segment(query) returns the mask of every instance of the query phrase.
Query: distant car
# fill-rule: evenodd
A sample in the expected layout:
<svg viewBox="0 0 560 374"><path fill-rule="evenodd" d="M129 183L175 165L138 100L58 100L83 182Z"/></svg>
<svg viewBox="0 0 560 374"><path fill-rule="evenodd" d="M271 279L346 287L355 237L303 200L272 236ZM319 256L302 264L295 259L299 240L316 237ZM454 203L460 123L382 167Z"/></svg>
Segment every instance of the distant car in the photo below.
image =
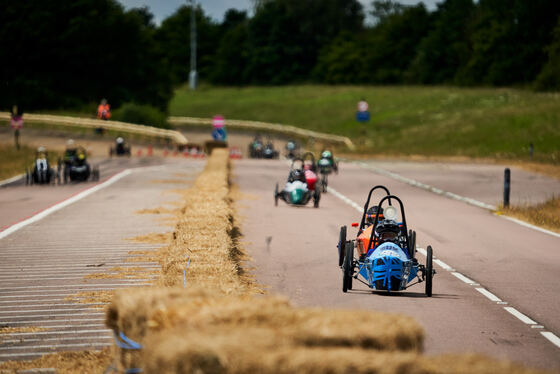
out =
<svg viewBox="0 0 560 374"><path fill-rule="evenodd" d="M249 145L248 153L250 158L262 158L263 156L264 146L262 141L259 135L257 135Z"/></svg>
<svg viewBox="0 0 560 374"><path fill-rule="evenodd" d="M52 168L48 159L48 153L45 147L40 146L37 150L34 162L30 169L26 169L25 174L25 181L27 185L38 184L49 184L57 182L61 183L60 182L60 170Z"/></svg>
<svg viewBox="0 0 560 374"><path fill-rule="evenodd" d="M69 182L82 182L90 180L93 181L98 181L100 176L98 167L91 167L87 160L87 151L82 147L78 147L74 149L67 149L64 156L64 160L59 159L59 168L63 168L63 180L65 184Z"/></svg>
<svg viewBox="0 0 560 374"><path fill-rule="evenodd" d="M313 200L314 207L318 209L321 193L316 183L316 176L314 180L312 178L308 179L307 175L311 176L304 168L304 160L300 158L295 158L292 163L287 181L284 187L280 192L278 182L275 187L274 196L275 206L278 206L278 200L282 200L291 205L306 205L309 201Z"/></svg>
<svg viewBox="0 0 560 374"><path fill-rule="evenodd" d="M338 166L331 152L326 150L321 153L321 157L317 163L318 170L321 177L320 183L323 194L327 192L328 182L328 175L333 172L338 173Z"/></svg>
<svg viewBox="0 0 560 374"><path fill-rule="evenodd" d="M120 156L126 156L130 157L131 155L131 148L129 144L127 144L123 138L119 136L120 137L117 137L115 141L115 145L111 147L109 153L111 158L113 155Z"/></svg>
<svg viewBox="0 0 560 374"><path fill-rule="evenodd" d="M375 186L370 191L363 212L361 222L351 224L359 229L355 240L347 240L347 226L341 226L338 246L338 263L342 270L342 291L346 292L352 289L353 279L359 280L373 290L380 290L390 292L402 291L415 284L425 281L425 293L427 297L432 297L432 280L435 273L433 266L433 250L431 246L427 246L427 256L425 265L419 264L416 258L416 232L408 230L403 203L397 196L391 195L385 186ZM368 208L373 191L383 189L387 194L374 207ZM398 203L400 211L394 207L392 203ZM358 257L353 256L357 249Z"/></svg>
<svg viewBox="0 0 560 374"><path fill-rule="evenodd" d="M264 148L262 152L262 157L266 159L278 159L279 157L279 152L275 150L273 143L270 141L268 141Z"/></svg>

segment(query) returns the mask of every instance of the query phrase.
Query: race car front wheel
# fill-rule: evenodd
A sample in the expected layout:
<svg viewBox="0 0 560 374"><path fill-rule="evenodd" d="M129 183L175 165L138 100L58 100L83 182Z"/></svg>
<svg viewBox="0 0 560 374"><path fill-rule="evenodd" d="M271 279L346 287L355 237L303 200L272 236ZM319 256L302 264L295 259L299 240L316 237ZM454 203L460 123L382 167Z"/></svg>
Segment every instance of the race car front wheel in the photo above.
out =
<svg viewBox="0 0 560 374"><path fill-rule="evenodd" d="M345 246L345 255L343 269L343 292L347 292L347 290L352 290L353 261L353 254L354 246L352 242L347 242Z"/></svg>
<svg viewBox="0 0 560 374"><path fill-rule="evenodd" d="M278 183L276 183L274 195L275 206L279 206L278 205L279 186Z"/></svg>
<svg viewBox="0 0 560 374"><path fill-rule="evenodd" d="M342 226L340 230L338 246L338 252L339 256L338 267L342 267L345 255L345 248L346 238L347 228L346 226Z"/></svg>

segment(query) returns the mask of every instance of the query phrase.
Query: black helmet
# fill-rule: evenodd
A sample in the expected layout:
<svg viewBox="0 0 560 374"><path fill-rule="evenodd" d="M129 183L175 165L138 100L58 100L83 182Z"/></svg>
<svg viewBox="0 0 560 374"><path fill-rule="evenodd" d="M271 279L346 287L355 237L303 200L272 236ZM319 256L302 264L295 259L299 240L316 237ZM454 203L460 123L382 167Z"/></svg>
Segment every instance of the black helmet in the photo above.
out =
<svg viewBox="0 0 560 374"><path fill-rule="evenodd" d="M392 220L382 220L376 225L375 230L376 236L380 238L383 241L391 241L397 238L397 237L400 232L400 227L396 221Z"/></svg>
<svg viewBox="0 0 560 374"><path fill-rule="evenodd" d="M372 206L367 210L366 215L366 219L367 223L372 224L374 223L377 212L379 209L379 214L378 221L380 221L384 219L383 212L383 208L378 206Z"/></svg>

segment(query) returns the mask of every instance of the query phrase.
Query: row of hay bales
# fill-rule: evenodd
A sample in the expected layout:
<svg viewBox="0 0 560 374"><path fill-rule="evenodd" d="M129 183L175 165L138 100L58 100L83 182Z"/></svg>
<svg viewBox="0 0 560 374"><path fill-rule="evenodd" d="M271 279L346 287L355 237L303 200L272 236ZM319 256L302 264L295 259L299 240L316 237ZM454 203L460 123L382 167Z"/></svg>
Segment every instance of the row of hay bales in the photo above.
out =
<svg viewBox="0 0 560 374"><path fill-rule="evenodd" d="M509 363L493 361L479 356L452 356L428 358L421 355L424 334L422 328L411 317L360 310L331 310L315 308L295 308L284 298L263 295L242 269L243 254L237 247L235 236L235 217L229 187L229 164L227 150L215 149L209 159L206 167L189 190L184 193L183 206L170 244L159 252L158 257L162 266L160 278L152 288L118 291L107 311L106 324L118 334L122 333L141 344L143 348L138 351L118 350L120 369L140 368L146 373L385 373L502 373L513 374L534 372Z"/></svg>

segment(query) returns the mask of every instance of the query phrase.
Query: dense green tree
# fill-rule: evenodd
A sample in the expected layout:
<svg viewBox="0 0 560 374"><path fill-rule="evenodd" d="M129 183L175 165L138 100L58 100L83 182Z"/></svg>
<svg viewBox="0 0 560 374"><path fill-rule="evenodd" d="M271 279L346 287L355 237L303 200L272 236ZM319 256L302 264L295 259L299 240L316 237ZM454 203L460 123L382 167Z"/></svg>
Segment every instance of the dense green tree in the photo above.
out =
<svg viewBox="0 0 560 374"><path fill-rule="evenodd" d="M342 31L353 32L360 32L363 28L363 13L361 4L356 0L310 0L306 1L292 0L275 0L262 2L256 9L256 13L249 23L249 46L250 50L247 71L247 76L255 83L279 84L288 82L308 80L312 70L316 65L319 52Z"/></svg>
<svg viewBox="0 0 560 374"><path fill-rule="evenodd" d="M0 15L0 48L2 61L0 98L2 106L6 108L14 102L28 109L43 108L74 107L106 97L114 106L126 101L150 102L164 109L171 94L171 86L158 57L155 43L152 36L153 27L146 24L146 13L141 10L126 11L114 0L45 0L40 2L8 1Z"/></svg>
<svg viewBox="0 0 560 374"><path fill-rule="evenodd" d="M433 13L432 29L421 42L418 48L418 52L407 74L412 81L423 83L452 83L459 68L467 63L470 53L468 38L468 28L472 19L475 7L473 0L446 0L438 5L437 10Z"/></svg>
<svg viewBox="0 0 560 374"><path fill-rule="evenodd" d="M551 32L560 13L560 3L555 0L534 0L529 3L525 0L480 0L475 14L470 32L471 51L469 61L459 72L459 81L464 83L475 84L505 85L515 83L525 83L533 81L546 60L546 54L543 47L551 43Z"/></svg>
<svg viewBox="0 0 560 374"><path fill-rule="evenodd" d="M245 72L248 60L248 21L246 13L233 10L229 10L226 14L223 22L221 26L221 37L218 49L215 55L212 71L209 77L212 82L220 84L235 85L241 85L248 81Z"/></svg>
<svg viewBox="0 0 560 374"><path fill-rule="evenodd" d="M175 84L179 84L188 80L190 68L190 30L191 10L191 6L183 5L176 12L162 22L156 33L156 39L163 55L169 66L169 71ZM209 17L205 15L200 5L195 12L197 31L197 69L200 79L207 79L211 73L214 57L220 36L219 25L212 21Z"/></svg>
<svg viewBox="0 0 560 374"><path fill-rule="evenodd" d="M560 90L560 18L559 16L557 25L553 33L553 40L549 46L547 46L546 50L548 54L548 59L539 74L536 80L536 87L538 90L549 91L556 91Z"/></svg>

